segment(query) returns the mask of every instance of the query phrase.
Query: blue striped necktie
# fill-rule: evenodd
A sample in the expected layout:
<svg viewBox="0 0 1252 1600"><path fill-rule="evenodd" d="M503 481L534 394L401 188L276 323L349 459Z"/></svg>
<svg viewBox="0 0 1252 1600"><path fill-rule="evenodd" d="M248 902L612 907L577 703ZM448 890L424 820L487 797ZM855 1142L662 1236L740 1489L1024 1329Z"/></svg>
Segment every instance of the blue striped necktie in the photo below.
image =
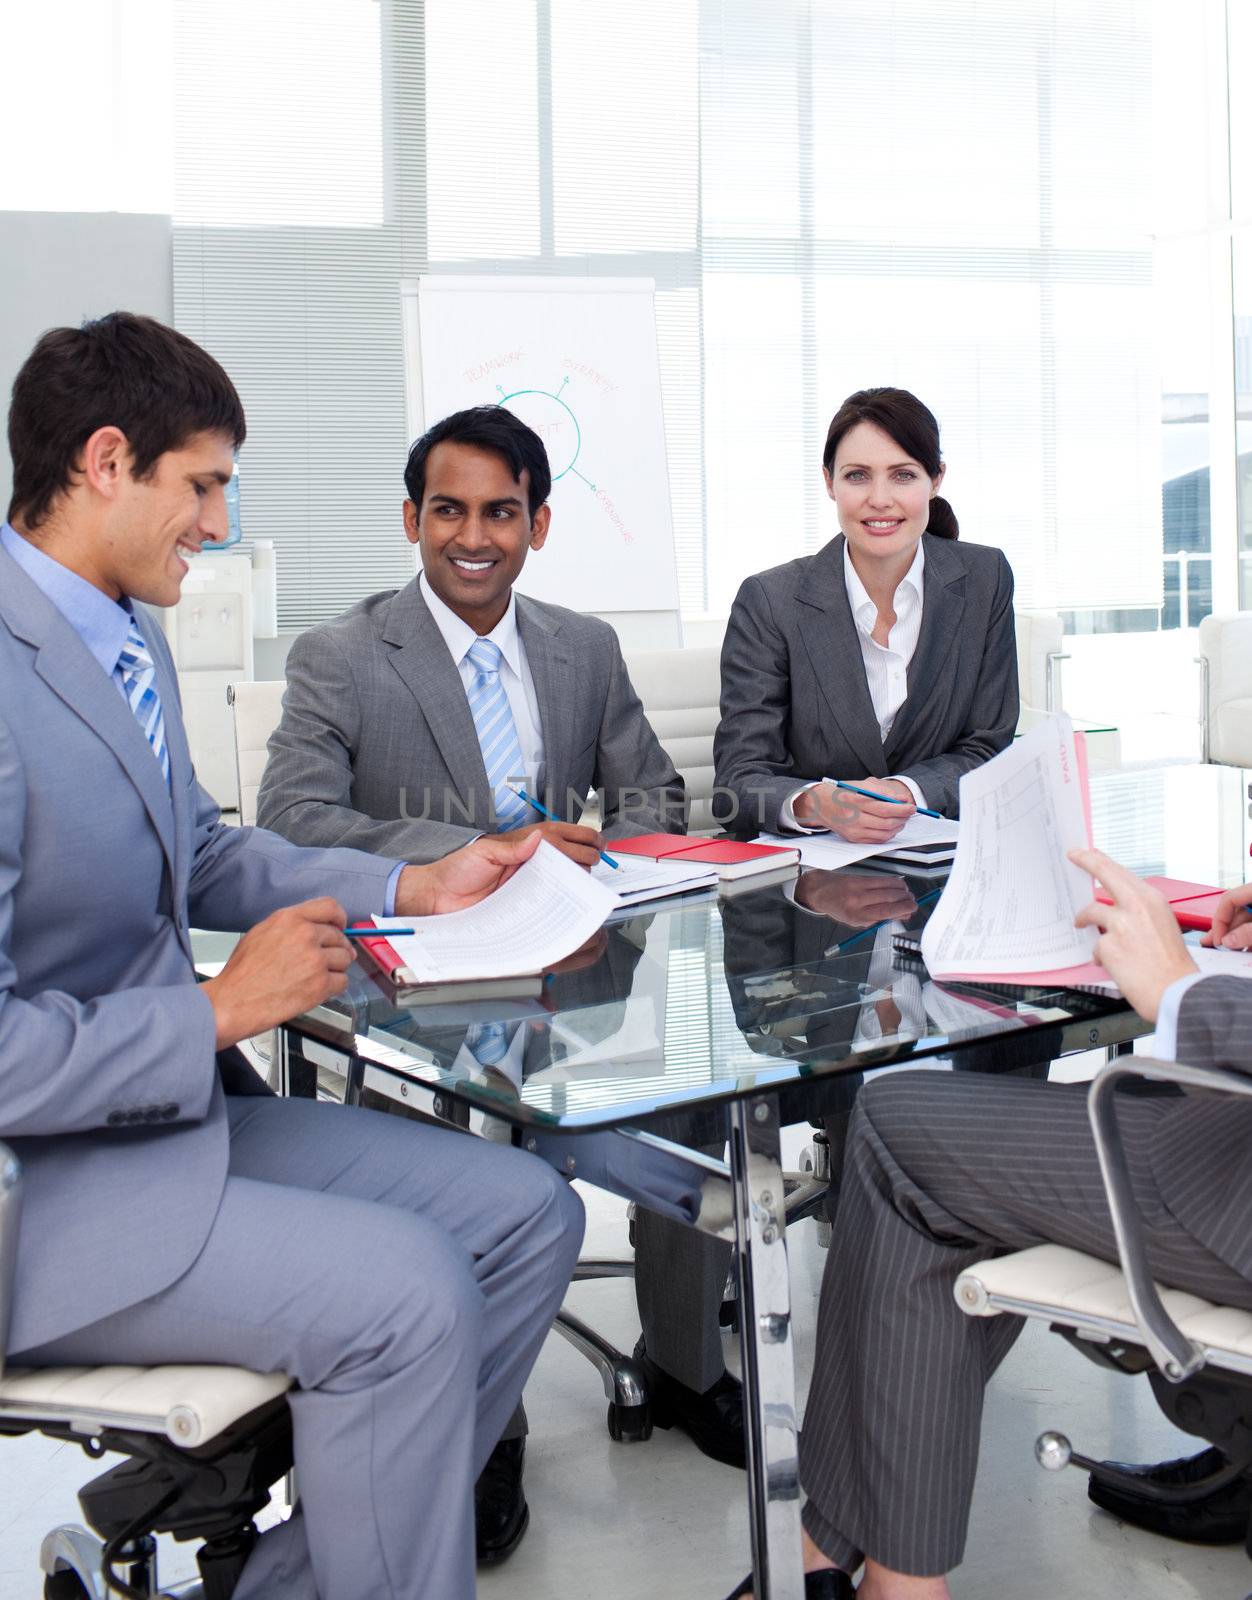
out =
<svg viewBox="0 0 1252 1600"><path fill-rule="evenodd" d="M493 800L497 831L506 832L525 825L530 819L530 807L508 786L507 779L521 781L524 774L523 757L513 716L499 673L502 655L498 646L489 639L478 638L465 654L477 674L468 691L468 699Z"/></svg>
<svg viewBox="0 0 1252 1600"><path fill-rule="evenodd" d="M167 785L170 780L170 763L166 744L163 711L157 687L154 662L132 614L126 639L118 660L117 667L127 700L155 755Z"/></svg>

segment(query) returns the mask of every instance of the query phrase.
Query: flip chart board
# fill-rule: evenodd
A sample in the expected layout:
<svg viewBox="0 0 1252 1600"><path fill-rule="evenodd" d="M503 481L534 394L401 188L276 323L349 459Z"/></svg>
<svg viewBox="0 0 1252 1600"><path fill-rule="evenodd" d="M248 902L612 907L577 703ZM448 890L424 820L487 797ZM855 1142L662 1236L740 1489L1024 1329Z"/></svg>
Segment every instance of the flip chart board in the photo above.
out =
<svg viewBox="0 0 1252 1600"><path fill-rule="evenodd" d="M553 477L551 530L544 548L530 555L516 587L528 594L582 611L677 611L678 596L654 311L654 284L651 278L581 278L432 275L401 284L409 432L414 439L430 424L453 411L479 404L503 404L538 432L547 447Z"/></svg>

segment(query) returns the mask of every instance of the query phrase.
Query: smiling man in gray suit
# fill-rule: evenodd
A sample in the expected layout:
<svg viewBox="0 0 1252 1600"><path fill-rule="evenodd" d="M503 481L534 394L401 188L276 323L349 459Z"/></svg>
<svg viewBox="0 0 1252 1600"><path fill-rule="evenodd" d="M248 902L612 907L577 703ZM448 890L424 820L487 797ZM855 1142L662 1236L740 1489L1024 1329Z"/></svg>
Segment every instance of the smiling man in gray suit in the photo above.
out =
<svg viewBox="0 0 1252 1600"><path fill-rule="evenodd" d="M433 426L412 448L405 469L404 533L419 552L423 572L403 589L378 593L295 640L287 660L287 692L258 797L258 820L300 844L351 845L418 861L434 861L482 832L536 830L585 866L596 861L599 840L576 821L593 786L601 796L605 835L685 830L685 788L646 720L611 627L598 619L512 592L529 552L543 550L550 524L550 468L540 437L503 407L484 406L454 414ZM557 820L547 821L514 792L517 787L541 800Z"/></svg>
<svg viewBox="0 0 1252 1600"><path fill-rule="evenodd" d="M534 850L526 841L484 839L430 867L344 850L305 851L258 829L225 827L192 770L170 654L147 605L176 604L189 559L228 530L224 492L245 420L231 380L204 350L153 320L120 313L44 335L17 377L8 424L15 492L0 542L0 1127L25 1170L10 1350L28 1365L223 1363L288 1373L300 1508L257 1542L234 1600L470 1599L474 1590L471 1486L515 1403L567 1285L582 1235L581 1206L566 1183L526 1153L356 1109L272 1097L233 1045L342 991L352 956L344 916L449 911L482 898ZM247 931L220 975L198 985L188 930L192 927Z"/></svg>
<svg viewBox="0 0 1252 1600"><path fill-rule="evenodd" d="M611 627L600 620L514 593L513 586L531 552L542 551L550 528L550 467L540 436L504 407L483 406L456 413L433 425L411 448L405 470L404 530L420 556L422 573L404 588L375 595L297 639L290 650L282 720L272 737L257 806L261 823L304 845L352 845L415 861L434 861L483 831L539 833L585 867L597 860L601 835L576 823L589 788L600 793L604 836L685 829L685 788L646 720ZM636 1289L645 1341L637 1352L654 1393L656 1418L674 1418L709 1455L743 1465L740 1385L724 1370L717 1318L729 1263L727 1246L642 1210L636 1224ZM529 1518L521 1483L526 1418L518 1411L480 1481L477 1499L480 1560L504 1560L523 1536ZM559 820L543 821L515 790L539 797Z"/></svg>

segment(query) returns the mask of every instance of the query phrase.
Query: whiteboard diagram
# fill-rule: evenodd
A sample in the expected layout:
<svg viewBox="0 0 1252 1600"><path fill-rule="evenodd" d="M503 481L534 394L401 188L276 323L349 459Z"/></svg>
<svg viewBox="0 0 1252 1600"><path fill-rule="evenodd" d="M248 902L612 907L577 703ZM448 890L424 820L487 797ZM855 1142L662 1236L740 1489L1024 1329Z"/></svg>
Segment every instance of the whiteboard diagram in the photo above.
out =
<svg viewBox="0 0 1252 1600"><path fill-rule="evenodd" d="M429 276L402 286L409 426L412 437L446 414L475 404L502 404L533 428L545 443L553 476L551 529L545 548L529 558L517 585L523 592L585 611L677 610L678 602L651 280Z"/></svg>

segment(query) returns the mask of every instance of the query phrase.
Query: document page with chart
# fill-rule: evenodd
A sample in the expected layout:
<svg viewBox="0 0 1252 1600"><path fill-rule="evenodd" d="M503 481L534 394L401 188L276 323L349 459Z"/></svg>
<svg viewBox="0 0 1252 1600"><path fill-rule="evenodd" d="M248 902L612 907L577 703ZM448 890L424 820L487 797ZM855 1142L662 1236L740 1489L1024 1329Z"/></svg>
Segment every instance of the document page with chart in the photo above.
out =
<svg viewBox="0 0 1252 1600"><path fill-rule="evenodd" d="M1068 717L1057 713L960 781L960 833L951 875L922 935L922 953L931 978L982 977L1021 982L1037 979L1059 981L1061 971L1091 963L1096 931L1075 929L1074 918L1093 899L1091 878L1067 860L1067 851L1090 844L1089 810L1085 800L1086 773Z"/></svg>

